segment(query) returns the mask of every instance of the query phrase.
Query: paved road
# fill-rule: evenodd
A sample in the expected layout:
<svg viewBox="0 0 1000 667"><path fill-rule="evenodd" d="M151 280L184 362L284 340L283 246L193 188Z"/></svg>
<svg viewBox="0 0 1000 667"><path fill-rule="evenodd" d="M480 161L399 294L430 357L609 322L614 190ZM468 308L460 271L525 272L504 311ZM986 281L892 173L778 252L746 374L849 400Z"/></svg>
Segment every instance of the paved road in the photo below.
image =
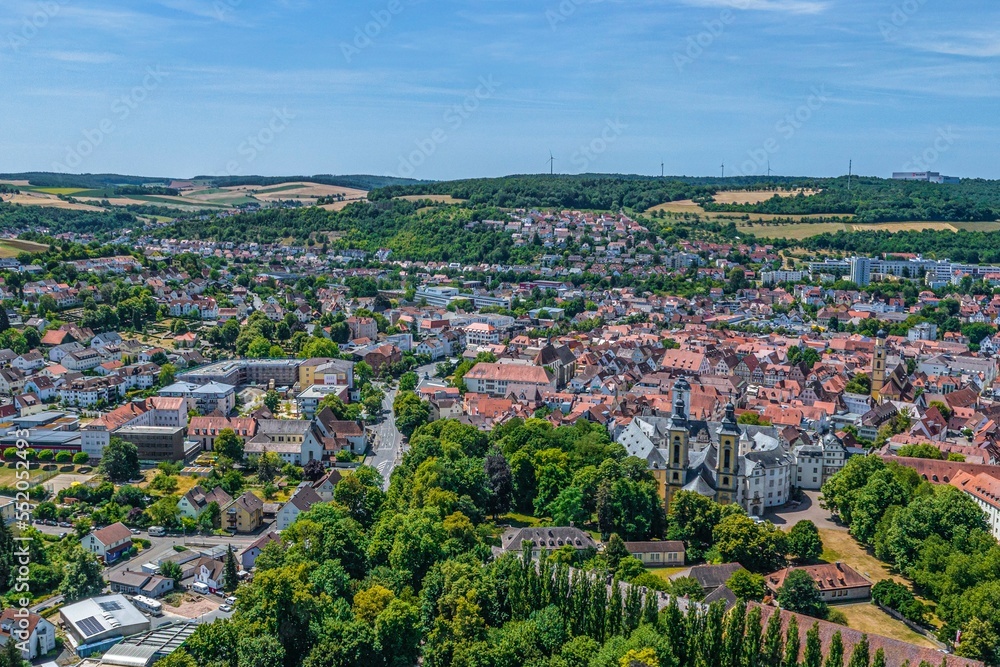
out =
<svg viewBox="0 0 1000 667"><path fill-rule="evenodd" d="M384 479L384 488L388 488L390 476L395 467L401 462L401 458L407 447L400 432L396 426L395 417L392 411L392 405L397 393L396 389L382 385L382 389L387 392L383 404L384 413L382 421L374 426L374 440L365 463L377 469ZM436 362L419 367L415 369L419 379L419 387L430 386L445 386L444 381L433 377L436 371Z"/></svg>
<svg viewBox="0 0 1000 667"><path fill-rule="evenodd" d="M384 488L388 488L389 481L392 471L401 460L402 452L402 441L403 437L396 426L392 405L398 390L389 388L383 385L382 389L386 392L383 404L383 416L382 421L374 426L374 436L369 455L366 459L366 464L376 468L384 479Z"/></svg>

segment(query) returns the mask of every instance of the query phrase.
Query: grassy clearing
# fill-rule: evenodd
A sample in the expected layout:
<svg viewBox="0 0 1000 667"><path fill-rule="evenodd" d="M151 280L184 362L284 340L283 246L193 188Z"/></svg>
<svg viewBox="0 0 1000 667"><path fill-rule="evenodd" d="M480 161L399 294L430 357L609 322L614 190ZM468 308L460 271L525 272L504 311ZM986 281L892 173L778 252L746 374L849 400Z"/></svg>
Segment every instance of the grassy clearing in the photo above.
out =
<svg viewBox="0 0 1000 667"><path fill-rule="evenodd" d="M825 529L818 530L824 547L821 559L829 563L840 562L845 563L862 574L874 583L886 579L891 579L908 586L909 582L903 577L891 574L887 566L870 553L862 546L846 531Z"/></svg>
<svg viewBox="0 0 1000 667"><path fill-rule="evenodd" d="M17 470L6 466L0 467L0 486L14 486L17 482ZM29 471L29 483L35 485L54 476L52 472L39 469L34 469Z"/></svg>
<svg viewBox="0 0 1000 667"><path fill-rule="evenodd" d="M818 190L802 189L795 189L793 190L775 190L753 191L729 191L717 193L713 198L714 202L729 204L756 204L770 199L775 196L783 197L792 197L801 194L805 196L811 196L817 194Z"/></svg>
<svg viewBox="0 0 1000 667"><path fill-rule="evenodd" d="M646 571L663 580L668 580L673 576L688 569L687 567L659 567L657 568L647 567Z"/></svg>
<svg viewBox="0 0 1000 667"><path fill-rule="evenodd" d="M47 194L58 195L75 195L86 190L82 188L65 187L61 188L53 187L48 188L29 188L30 190Z"/></svg>
<svg viewBox="0 0 1000 667"><path fill-rule="evenodd" d="M876 634L924 647L937 649L936 645L922 635L912 630L903 623L891 617L876 606L870 603L859 603L855 604L837 605L832 608L842 612L847 618L849 627L870 634Z"/></svg>
<svg viewBox="0 0 1000 667"><path fill-rule="evenodd" d="M398 197L401 199L413 202L424 200L440 203L453 204L465 202L467 200L454 198L450 195L410 195Z"/></svg>
<svg viewBox="0 0 1000 667"><path fill-rule="evenodd" d="M534 527L540 525L541 521L538 519L529 515L515 513L511 512L501 517L501 521L515 527Z"/></svg>

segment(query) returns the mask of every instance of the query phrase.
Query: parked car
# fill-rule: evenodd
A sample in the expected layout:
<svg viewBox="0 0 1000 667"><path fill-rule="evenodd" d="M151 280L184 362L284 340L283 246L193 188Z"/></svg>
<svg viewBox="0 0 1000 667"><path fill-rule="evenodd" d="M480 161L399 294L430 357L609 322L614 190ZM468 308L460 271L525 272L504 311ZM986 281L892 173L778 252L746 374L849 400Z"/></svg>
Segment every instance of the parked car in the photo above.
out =
<svg viewBox="0 0 1000 667"><path fill-rule="evenodd" d="M233 609L232 605L227 604L223 604L219 606L219 611L227 613L232 611Z"/></svg>
<svg viewBox="0 0 1000 667"><path fill-rule="evenodd" d="M130 530L130 531L132 535L139 535L141 534L141 530L134 528Z"/></svg>
<svg viewBox="0 0 1000 667"><path fill-rule="evenodd" d="M233 596L227 596L224 601L228 605L232 605L236 603L236 598Z"/></svg>

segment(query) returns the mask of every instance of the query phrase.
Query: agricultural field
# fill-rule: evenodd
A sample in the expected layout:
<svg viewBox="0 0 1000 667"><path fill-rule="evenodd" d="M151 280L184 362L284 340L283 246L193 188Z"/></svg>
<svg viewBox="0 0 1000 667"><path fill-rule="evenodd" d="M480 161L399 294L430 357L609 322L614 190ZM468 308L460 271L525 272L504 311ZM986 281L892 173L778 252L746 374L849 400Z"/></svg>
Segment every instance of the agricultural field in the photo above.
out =
<svg viewBox="0 0 1000 667"><path fill-rule="evenodd" d="M742 222L744 217L748 217L751 222L782 220L807 220L814 219L821 216L815 215L773 214L751 213L717 212L706 212L703 207L691 200L680 200L658 205L649 209L645 213L654 213L660 210L671 215L696 215L705 220L721 220ZM768 197L776 193L770 192Z"/></svg>
<svg viewBox="0 0 1000 667"><path fill-rule="evenodd" d="M429 195L408 195L399 197L399 199L415 202L423 200L430 201L437 203L456 204L465 202L466 200L462 199L458 199L449 195L427 194Z"/></svg>
<svg viewBox="0 0 1000 667"><path fill-rule="evenodd" d="M720 192L713 197L715 202L721 204L756 204L770 199L775 196L784 197L792 197L801 194L805 196L811 196L817 194L818 190L800 189L794 189L790 190L739 191L730 191Z"/></svg>
<svg viewBox="0 0 1000 667"><path fill-rule="evenodd" d="M93 211L98 212L105 210L100 207L82 203L72 203L59 199L56 195L39 192L23 192L20 194L3 194L0 198L3 202L31 206L44 206L69 210Z"/></svg>
<svg viewBox="0 0 1000 667"><path fill-rule="evenodd" d="M1000 231L1000 222L985 222L963 223L932 221L918 221L883 223L868 223L860 224L848 223L814 222L762 224L754 221L737 221L737 229L742 233L767 238L778 238L799 240L825 233L835 233L841 231L887 231L893 233L907 231L931 230L956 232L960 230L971 231Z"/></svg>
<svg viewBox="0 0 1000 667"><path fill-rule="evenodd" d="M34 253L44 252L49 249L47 245L30 241L17 239L0 239L0 243L14 249L18 252L22 252L24 251Z"/></svg>

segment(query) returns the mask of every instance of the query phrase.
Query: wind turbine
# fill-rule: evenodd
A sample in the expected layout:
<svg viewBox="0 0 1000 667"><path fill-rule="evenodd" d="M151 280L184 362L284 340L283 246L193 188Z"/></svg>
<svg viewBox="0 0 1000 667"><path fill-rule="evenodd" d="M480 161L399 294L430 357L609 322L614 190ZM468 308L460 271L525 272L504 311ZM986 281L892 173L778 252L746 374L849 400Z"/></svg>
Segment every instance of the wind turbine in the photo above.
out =
<svg viewBox="0 0 1000 667"><path fill-rule="evenodd" d="M771 175L771 172L770 163L768 159L767 164L767 175L769 179Z"/></svg>
<svg viewBox="0 0 1000 667"><path fill-rule="evenodd" d="M721 166L722 173L722 177L724 180L725 176L725 168L724 161Z"/></svg>
<svg viewBox="0 0 1000 667"><path fill-rule="evenodd" d="M550 149L550 157L548 161L548 162L550 166L550 175L554 175L554 163L556 159L555 159L553 154Z"/></svg>

